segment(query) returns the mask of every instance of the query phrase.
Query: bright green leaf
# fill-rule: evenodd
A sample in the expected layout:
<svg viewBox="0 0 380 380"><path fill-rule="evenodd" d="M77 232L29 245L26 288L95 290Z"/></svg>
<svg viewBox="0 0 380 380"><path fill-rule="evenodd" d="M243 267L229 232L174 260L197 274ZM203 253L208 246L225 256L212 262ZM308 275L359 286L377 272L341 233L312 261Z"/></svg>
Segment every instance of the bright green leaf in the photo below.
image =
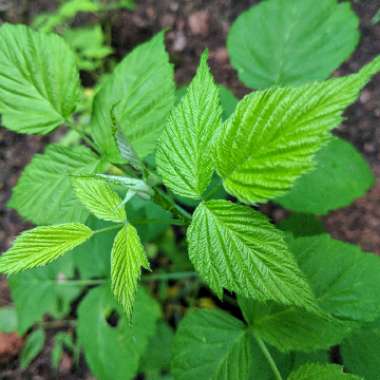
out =
<svg viewBox="0 0 380 380"><path fill-rule="evenodd" d="M91 130L97 144L105 155L112 161L119 161L120 157L113 133L113 124L112 115L113 113L122 130L141 158L155 150L156 143L175 100L173 73L173 69L164 46L164 34L160 33L149 41L137 47L129 54L124 59L115 69L112 75L108 78L95 97L91 125Z"/></svg>
<svg viewBox="0 0 380 380"><path fill-rule="evenodd" d="M233 24L229 33L227 44L233 67L237 69L240 79L249 87L259 89L270 87L274 85L293 85L315 80L324 80L352 54L359 40L358 18L352 10L348 2L338 4L336 0L269 0L252 7L247 11L241 14Z"/></svg>
<svg viewBox="0 0 380 380"><path fill-rule="evenodd" d="M343 367L333 364L325 364L309 363L304 365L289 375L288 380L339 380L364 380L359 377L349 374L343 372Z"/></svg>
<svg viewBox="0 0 380 380"><path fill-rule="evenodd" d="M220 104L219 92L207 64L207 53L203 53L197 73L187 90L186 94L178 105L170 115L167 125L160 139L156 158L158 170L167 186L177 194L185 197L199 199L207 188L210 182L214 169L212 159L211 145L215 132L221 124L221 118L222 110Z"/></svg>
<svg viewBox="0 0 380 380"><path fill-rule="evenodd" d="M137 373L139 361L148 344L149 340L155 333L157 319L159 318L160 312L158 305L141 288L137 294L132 323L125 317L113 297L107 285L91 290L79 306L77 332L80 343L84 350L86 360L95 377L102 380L132 380ZM117 326L111 326L107 320L115 312L118 316Z"/></svg>
<svg viewBox="0 0 380 380"><path fill-rule="evenodd" d="M141 268L150 269L149 264L139 237L135 228L128 222L118 233L115 239L112 251L111 272L112 270L112 291L116 298L122 305L129 319L132 317L135 295L138 286L138 282L141 276Z"/></svg>
<svg viewBox="0 0 380 380"><path fill-rule="evenodd" d="M17 315L16 311L14 307L6 306L0 308L0 332L10 333L13 332L17 331L18 323Z"/></svg>
<svg viewBox="0 0 380 380"><path fill-rule="evenodd" d="M121 199L117 193L113 191L110 185L103 180L90 177L73 177L72 182L76 195L83 205L94 215L100 219L117 223L122 223L126 221L126 213Z"/></svg>
<svg viewBox="0 0 380 380"><path fill-rule="evenodd" d="M20 361L20 365L21 369L26 369L29 365L41 352L44 346L45 338L45 333L43 329L38 329L31 333L27 338L24 346L21 352Z"/></svg>
<svg viewBox="0 0 380 380"><path fill-rule="evenodd" d="M281 303L300 305L309 308L313 308L313 296L310 289L283 239L282 233L269 223L265 216L245 206L237 205L222 199L201 203L195 211L192 223L188 231L189 255L194 266L211 288L221 297L224 288L242 295L262 300L274 300Z"/></svg>
<svg viewBox="0 0 380 380"><path fill-rule="evenodd" d="M5 24L0 29L0 112L2 116L2 124L9 129L20 133L39 134L46 134L53 130L65 121L73 112L79 100L80 90L79 78L74 55L61 38L52 34L48 35L40 32L36 32L26 26Z"/></svg>
<svg viewBox="0 0 380 380"><path fill-rule="evenodd" d="M12 246L0 259L0 272L11 274L25 270L48 264L87 240L92 236L93 231L85 225L77 224L63 224L61 225L36 227L23 233L17 237Z"/></svg>
<svg viewBox="0 0 380 380"><path fill-rule="evenodd" d="M172 372L176 380L197 380L202 379L213 380L217 380L221 379L226 380L249 380L249 372L251 360L250 343L250 337L245 325L240 321L224 312L217 310L197 310L189 313L181 322L177 331L173 349L172 368Z"/></svg>
<svg viewBox="0 0 380 380"><path fill-rule="evenodd" d="M219 134L216 142L215 157L216 168L224 183L226 190L243 201L249 203L263 202L281 195L288 191L299 176L313 168L313 156L330 137L330 130L338 126L342 119L342 113L346 107L355 101L361 89L380 68L380 56L356 74L343 78L334 79L324 82L310 84L294 88L276 88L252 93L240 101L235 112L225 123Z"/></svg>
<svg viewBox="0 0 380 380"><path fill-rule="evenodd" d="M71 176L80 174L85 175L89 175L101 170L101 163L93 153L88 149L82 146L74 147L70 148L57 145L49 145L44 154L37 154L23 172L15 188L8 206L17 210L24 218L29 220L36 224L53 224L71 222L85 222L88 216L88 212L75 195L71 183Z"/></svg>
<svg viewBox="0 0 380 380"><path fill-rule="evenodd" d="M368 164L357 150L349 143L335 137L330 143L318 152L315 158L317 164L315 169L299 178L290 192L281 197L276 200L280 205L293 211L323 215L327 214L331 210L346 206L350 204L357 198L363 196L366 192L374 183L374 177Z"/></svg>

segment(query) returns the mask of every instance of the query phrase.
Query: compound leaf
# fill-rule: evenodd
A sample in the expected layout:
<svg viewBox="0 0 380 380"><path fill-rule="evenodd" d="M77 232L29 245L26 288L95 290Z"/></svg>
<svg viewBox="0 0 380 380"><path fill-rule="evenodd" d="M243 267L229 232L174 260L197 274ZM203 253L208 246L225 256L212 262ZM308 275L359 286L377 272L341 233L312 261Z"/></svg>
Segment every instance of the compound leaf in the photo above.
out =
<svg viewBox="0 0 380 380"><path fill-rule="evenodd" d="M124 59L115 69L113 73L100 89L95 98L91 123L93 137L103 153L113 162L121 160L114 136L113 125L113 117L114 115L121 129L140 157L144 157L155 149L156 143L175 100L175 89L173 75L173 69L164 46L164 33L159 33L149 41L137 47L129 54Z"/></svg>
<svg viewBox="0 0 380 380"><path fill-rule="evenodd" d="M113 293L118 301L121 303L128 317L131 318L133 309L134 301L139 279L141 275L141 267L149 269L149 263L145 254L141 241L135 228L128 222L118 233L115 239L112 251L111 271L112 275L112 287Z"/></svg>
<svg viewBox="0 0 380 380"><path fill-rule="evenodd" d="M217 380L221 379L228 380L248 380L251 360L250 343L250 339L248 331L242 322L222 311L216 310L196 310L189 313L181 322L175 336L175 340L173 349L172 368L173 375L176 380L195 380L200 379Z"/></svg>
<svg viewBox="0 0 380 380"><path fill-rule="evenodd" d="M331 142L317 153L315 160L317 163L315 169L298 178L293 188L283 196L275 201L284 207L293 211L323 215L327 214L331 210L346 206L350 204L356 199L364 195L374 183L374 177L368 164L362 156L353 145L341 139L333 138Z"/></svg>
<svg viewBox="0 0 380 380"><path fill-rule="evenodd" d="M0 112L2 116L2 124L6 127L19 133L40 134L48 133L64 122L73 112L80 96L80 83L74 55L62 38L56 35L37 32L23 25L14 25L6 24L0 27Z"/></svg>
<svg viewBox="0 0 380 380"><path fill-rule="evenodd" d="M90 175L101 170L101 163L95 155L88 149L82 146L68 148L58 145L49 145L44 154L36 154L31 162L24 170L14 190L8 206L15 209L25 218L36 224L53 224L71 222L85 222L88 216L88 212L75 195L71 183L71 176L82 174Z"/></svg>
<svg viewBox="0 0 380 380"><path fill-rule="evenodd" d="M233 24L229 33L227 44L232 64L237 69L240 79L249 87L259 89L270 87L274 85L293 85L315 80L324 80L352 54L359 40L358 18L352 10L348 2L338 4L336 0L323 0L319 1L309 0L269 0L252 7L247 11L241 14Z"/></svg>
<svg viewBox="0 0 380 380"><path fill-rule="evenodd" d="M222 110L220 105L219 92L207 64L207 53L204 53L195 77L189 86L185 95L170 116L159 143L156 158L158 169L166 185L177 194L185 197L199 199L207 188L209 184L214 170L212 160L211 144L215 132L221 124L221 118Z"/></svg>
<svg viewBox="0 0 380 380"><path fill-rule="evenodd" d="M201 276L220 297L224 288L242 295L262 300L274 300L281 303L300 305L313 308L313 296L309 287L284 241L282 233L269 223L265 216L245 206L238 205L222 200L216 200L201 203L194 213L192 223L188 231L189 253L192 263Z"/></svg>
<svg viewBox="0 0 380 380"><path fill-rule="evenodd" d="M95 216L100 219L117 223L122 223L126 221L126 214L124 206L121 199L117 193L113 191L110 185L103 180L90 177L74 177L72 181L75 192L76 195L82 204Z"/></svg>
<svg viewBox="0 0 380 380"><path fill-rule="evenodd" d="M325 364L311 363L307 363L296 370L289 375L288 380L321 380L319 379L328 380L364 380L359 377L351 374L343 373L343 367L333 364Z"/></svg>
<svg viewBox="0 0 380 380"><path fill-rule="evenodd" d="M19 272L23 270L29 269L48 264L87 240L92 236L93 231L85 225L79 224L63 224L61 225L36 227L23 233L17 237L12 246L0 259L0 272L11 274Z"/></svg>

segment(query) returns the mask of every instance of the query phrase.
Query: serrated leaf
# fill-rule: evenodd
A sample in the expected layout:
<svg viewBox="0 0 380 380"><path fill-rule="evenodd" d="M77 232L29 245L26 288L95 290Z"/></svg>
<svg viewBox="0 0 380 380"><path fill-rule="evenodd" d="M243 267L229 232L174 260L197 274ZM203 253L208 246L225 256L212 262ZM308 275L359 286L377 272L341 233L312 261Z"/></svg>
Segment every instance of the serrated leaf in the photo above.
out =
<svg viewBox="0 0 380 380"><path fill-rule="evenodd" d="M288 191L299 176L314 167L313 156L329 139L331 130L339 125L342 119L342 113L346 107L355 101L361 89L380 68L380 57L378 57L356 74L343 78L332 79L325 82L315 83L294 88L275 88L250 94L240 101L234 114L226 121L217 138L214 158L217 171L222 178L225 189L242 201L249 203L263 202L281 195Z"/></svg>
<svg viewBox="0 0 380 380"><path fill-rule="evenodd" d="M80 294L80 288L74 285L70 286L66 286L61 284L64 280L73 276L74 272L71 253L44 267L34 269L14 275L9 277L9 282L12 298L16 308L18 321L18 329L20 334L24 334L34 323L42 321L44 315L48 314L52 317L61 319L69 313L70 309L70 303Z"/></svg>
<svg viewBox="0 0 380 380"><path fill-rule="evenodd" d="M25 344L21 352L20 359L20 365L21 369L26 369L33 360L39 355L43 348L45 340L45 332L41 329L37 329L28 336L26 340Z"/></svg>
<svg viewBox="0 0 380 380"><path fill-rule="evenodd" d="M60 225L38 227L27 231L18 236L13 243L11 248L0 257L0 272L11 274L19 272L23 270L30 269L47 264L73 249L87 240L92 236L93 231L85 225L79 224L64 224Z"/></svg>
<svg viewBox="0 0 380 380"><path fill-rule="evenodd" d="M53 224L71 222L85 222L88 216L88 212L76 197L71 185L71 176L81 174L86 175L90 175L101 170L101 161L88 149L82 146L74 147L70 148L57 145L51 145L46 148L45 154L36 154L32 161L24 170L16 186L13 190L12 196L8 204L8 207L14 208L26 219L31 221L36 224Z"/></svg>
<svg viewBox="0 0 380 380"><path fill-rule="evenodd" d="M331 142L317 153L315 160L317 164L313 170L297 179L293 188L283 196L275 201L282 206L293 211L323 215L332 210L349 205L356 199L364 195L374 183L374 177L368 164L358 151L349 143L337 138L333 138Z"/></svg>
<svg viewBox="0 0 380 380"><path fill-rule="evenodd" d="M295 256L301 269L309 279L320 306L328 312L339 318L360 321L372 321L380 316L380 285L379 281L380 265L380 257L362 252L359 247L333 239L328 234L323 235L291 239L288 246Z"/></svg>
<svg viewBox="0 0 380 380"><path fill-rule="evenodd" d="M118 302L120 302L129 318L132 317L135 295L138 286L138 282L141 276L141 268L150 269L149 264L139 237L135 228L128 222L118 233L115 239L112 251L111 267L112 289L114 295Z"/></svg>
<svg viewBox="0 0 380 380"><path fill-rule="evenodd" d="M103 220L110 221L117 223L122 223L126 221L126 213L121 199L117 193L113 191L110 185L103 180L91 177L72 177L72 182L76 196L80 201L88 210L90 212L98 218Z"/></svg>
<svg viewBox="0 0 380 380"><path fill-rule="evenodd" d="M163 128L167 117L174 103L175 97L174 90L173 69L164 46L164 33L159 33L149 41L139 46L126 56L122 62L116 67L113 73L100 89L95 98L91 123L91 130L94 138L104 155L112 161L120 161L120 155L113 134L112 125L113 127L112 114L113 112L121 129L140 157L144 157L155 149L157 140Z"/></svg>
<svg viewBox="0 0 380 380"><path fill-rule="evenodd" d="M0 27L0 112L2 116L2 124L7 128L20 133L39 134L49 133L65 121L73 112L79 99L80 91L80 83L74 55L61 38L54 34L49 35L35 31L23 25L14 25L6 24Z"/></svg>
<svg viewBox="0 0 380 380"><path fill-rule="evenodd" d="M157 168L165 184L178 195L195 199L199 199L207 188L209 184L214 170L212 160L211 144L215 132L221 124L221 118L222 110L220 105L219 92L207 64L207 53L203 53L196 75L189 86L185 95L179 104L170 115L168 122L160 139L156 156Z"/></svg>
<svg viewBox="0 0 380 380"><path fill-rule="evenodd" d="M139 361L148 344L150 338L154 335L160 312L158 305L142 288L137 292L132 324L125 316L119 306L115 301L108 286L103 286L91 290L79 306L77 332L80 344L84 348L85 358L92 372L96 378L104 380L132 380L137 373ZM118 316L117 326L111 326L107 321L108 317L116 312Z"/></svg>
<svg viewBox="0 0 380 380"><path fill-rule="evenodd" d="M216 310L197 310L189 313L181 322L177 331L173 349L172 368L172 372L176 380L197 380L201 379L214 380L224 379L225 380L248 380L251 360L250 339L246 326L242 322L222 311Z"/></svg>
<svg viewBox="0 0 380 380"><path fill-rule="evenodd" d="M194 214L192 223L188 231L189 255L194 266L201 276L220 297L224 288L242 295L262 300L274 300L281 303L300 305L309 308L313 308L313 296L309 287L284 241L282 233L269 223L265 216L247 207L222 200L217 200L200 203Z"/></svg>
<svg viewBox="0 0 380 380"><path fill-rule="evenodd" d="M280 0L269 0L252 7L247 11L241 14L232 25L228 37L227 44L232 64L238 71L240 80L244 82L248 87L259 89L270 87L274 85L293 85L315 80L321 80L325 79L348 58L354 50L359 40L359 19L352 10L349 3L339 3L335 0L294 0L290 1Z"/></svg>
<svg viewBox="0 0 380 380"><path fill-rule="evenodd" d="M289 375L288 380L339 380L364 380L359 377L351 374L343 373L343 367L333 364L327 364L307 363Z"/></svg>

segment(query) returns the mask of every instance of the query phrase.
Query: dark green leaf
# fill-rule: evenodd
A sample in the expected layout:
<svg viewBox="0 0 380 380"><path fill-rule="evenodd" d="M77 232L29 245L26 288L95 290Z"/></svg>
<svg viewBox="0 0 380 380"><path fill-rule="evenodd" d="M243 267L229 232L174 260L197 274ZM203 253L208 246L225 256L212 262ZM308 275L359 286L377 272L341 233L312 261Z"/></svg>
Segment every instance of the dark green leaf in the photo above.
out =
<svg viewBox="0 0 380 380"><path fill-rule="evenodd" d="M38 329L31 333L27 338L24 346L21 353L20 360L20 367L23 369L27 368L34 359L39 355L43 348L45 340L45 333L42 329Z"/></svg>

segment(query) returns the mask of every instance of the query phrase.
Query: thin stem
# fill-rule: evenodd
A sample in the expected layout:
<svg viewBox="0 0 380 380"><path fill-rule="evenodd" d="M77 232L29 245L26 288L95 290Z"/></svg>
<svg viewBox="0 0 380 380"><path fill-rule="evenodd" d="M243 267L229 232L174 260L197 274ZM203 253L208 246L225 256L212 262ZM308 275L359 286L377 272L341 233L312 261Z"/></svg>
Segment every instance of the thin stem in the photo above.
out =
<svg viewBox="0 0 380 380"><path fill-rule="evenodd" d="M162 198L168 203L171 208L175 210L187 221L191 221L193 216L176 203L173 199L160 189L159 188L155 188L156 191L159 195Z"/></svg>
<svg viewBox="0 0 380 380"><path fill-rule="evenodd" d="M193 278L198 276L196 272L174 272L172 273L161 273L142 276L143 281L157 281L176 280L185 279L189 278Z"/></svg>
<svg viewBox="0 0 380 380"><path fill-rule="evenodd" d="M66 121L66 126L71 129L77 132L84 141L98 154L100 154L99 150L92 140L88 137L86 133L76 126L75 125L75 124L70 121Z"/></svg>
<svg viewBox="0 0 380 380"><path fill-rule="evenodd" d="M158 219L138 219L134 220L131 220L131 223L135 225L155 224L163 224L163 221L165 224L178 225L183 225L185 224L183 220L177 219L170 219L166 220Z"/></svg>
<svg viewBox="0 0 380 380"><path fill-rule="evenodd" d="M260 338L255 335L254 335L257 342L261 350L268 362L271 368L276 380L283 380L283 379L279 370L272 356L264 342Z"/></svg>
<svg viewBox="0 0 380 380"><path fill-rule="evenodd" d="M76 325L76 321L74 320L58 320L54 321L40 322L38 325L41 327L46 329L51 328L59 328L67 326L74 326Z"/></svg>
<svg viewBox="0 0 380 380"><path fill-rule="evenodd" d="M116 224L114 225L97 230L93 231L94 234L102 233L105 232L117 229L122 227L125 224Z"/></svg>
<svg viewBox="0 0 380 380"><path fill-rule="evenodd" d="M60 281L59 280L58 285L69 286L86 286L99 285L103 284L107 282L106 279L100 279L98 280L68 280Z"/></svg>

